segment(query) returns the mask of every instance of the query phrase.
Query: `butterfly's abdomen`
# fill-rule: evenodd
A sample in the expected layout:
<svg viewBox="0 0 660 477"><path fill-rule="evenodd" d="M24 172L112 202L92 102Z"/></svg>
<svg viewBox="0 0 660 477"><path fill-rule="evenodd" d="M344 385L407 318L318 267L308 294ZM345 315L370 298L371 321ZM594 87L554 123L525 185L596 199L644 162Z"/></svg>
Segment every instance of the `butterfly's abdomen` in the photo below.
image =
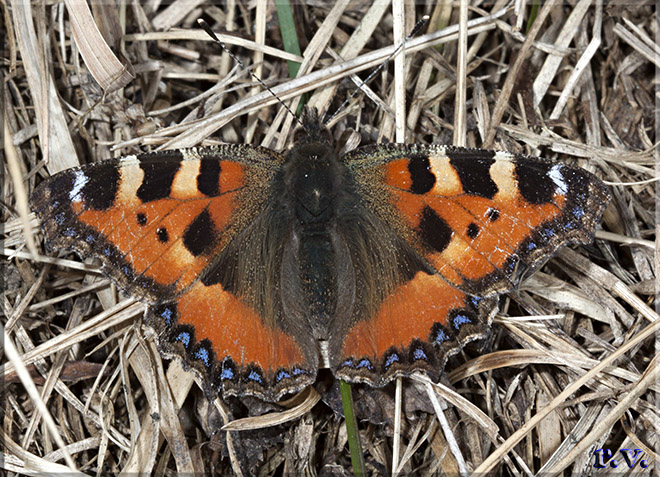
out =
<svg viewBox="0 0 660 477"><path fill-rule="evenodd" d="M319 324L327 321L334 313L336 302L337 279L336 270L336 255L330 234L326 232L318 233L303 233L300 238L298 254L299 264L299 274L304 295L308 299L309 317Z"/></svg>

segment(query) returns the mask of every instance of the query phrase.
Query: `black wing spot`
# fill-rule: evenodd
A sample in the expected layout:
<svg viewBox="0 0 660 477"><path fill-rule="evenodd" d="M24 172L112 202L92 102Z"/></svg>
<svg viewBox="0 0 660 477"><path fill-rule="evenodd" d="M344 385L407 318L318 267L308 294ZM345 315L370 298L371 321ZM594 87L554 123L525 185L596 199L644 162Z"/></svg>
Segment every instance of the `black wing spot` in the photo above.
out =
<svg viewBox="0 0 660 477"><path fill-rule="evenodd" d="M467 231L467 235L470 239L474 240L479 234L480 230L478 225L475 223L470 223L468 226Z"/></svg>
<svg viewBox="0 0 660 477"><path fill-rule="evenodd" d="M438 252L441 252L445 250L451 241L453 234L453 232L447 222L441 217L430 207L426 206L422 212L422 219L419 226L419 231L422 239L427 242L430 246Z"/></svg>
<svg viewBox="0 0 660 477"><path fill-rule="evenodd" d="M186 229L183 236L183 242L186 248L195 256L199 256L213 246L217 234L212 219L207 209L200 213Z"/></svg>
<svg viewBox="0 0 660 477"><path fill-rule="evenodd" d="M167 243L169 240L169 235L167 229L164 227L160 227L156 230L156 234L158 239L161 243Z"/></svg>
<svg viewBox="0 0 660 477"><path fill-rule="evenodd" d="M159 161L144 161L139 164L144 173L144 177L142 183L138 189L137 194L138 198L143 202L148 202L168 197L171 193L171 189L173 181L180 167L181 161L176 161L161 160Z"/></svg>
<svg viewBox="0 0 660 477"><path fill-rule="evenodd" d="M138 225L143 226L147 224L147 218L145 214L140 212L136 216L136 220L138 224Z"/></svg>
<svg viewBox="0 0 660 477"><path fill-rule="evenodd" d="M201 160L200 169L197 178L197 186L199 191L209 197L218 196L220 192L219 187L219 180L221 172L221 167L219 159L209 158L205 158Z"/></svg>
<svg viewBox="0 0 660 477"><path fill-rule="evenodd" d="M409 159L408 168L412 182L410 190L412 193L419 194L426 194L435 187L436 179L435 175L431 172L429 158L422 156L417 156Z"/></svg>
<svg viewBox="0 0 660 477"><path fill-rule="evenodd" d="M554 164L534 161L530 160L526 161L516 161L515 168L515 172L517 179L519 192L526 201L532 204L543 204L552 202L556 186L549 174L550 170Z"/></svg>
<svg viewBox="0 0 660 477"><path fill-rule="evenodd" d="M465 193L479 196L491 199L497 194L498 190L497 186L490 176L490 168L495 161L491 156L495 153L489 152L491 157L470 157L469 155L451 156L456 153L449 152L450 163L458 175Z"/></svg>
<svg viewBox="0 0 660 477"><path fill-rule="evenodd" d="M500 211L496 209L490 207L487 211L487 215L488 219L492 222L494 222L498 220L500 216Z"/></svg>

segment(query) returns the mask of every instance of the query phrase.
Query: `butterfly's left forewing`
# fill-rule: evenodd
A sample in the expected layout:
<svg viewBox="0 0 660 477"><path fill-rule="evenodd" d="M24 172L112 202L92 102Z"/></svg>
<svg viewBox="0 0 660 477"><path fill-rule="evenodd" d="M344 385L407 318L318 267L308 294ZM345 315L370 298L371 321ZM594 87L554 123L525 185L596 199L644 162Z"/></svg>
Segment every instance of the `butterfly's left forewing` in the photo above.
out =
<svg viewBox="0 0 660 477"><path fill-rule="evenodd" d="M252 218L258 214L266 198L263 193L258 193L274 174L279 158L258 150L262 154L254 164L234 160L233 148L221 147L214 149L195 149L131 156L67 170L42 183L35 191L31 200L33 208L39 217L50 247L74 249L84 255L92 255L100 258L107 273L129 293L149 301L160 301L180 294L196 280L213 259Z"/></svg>

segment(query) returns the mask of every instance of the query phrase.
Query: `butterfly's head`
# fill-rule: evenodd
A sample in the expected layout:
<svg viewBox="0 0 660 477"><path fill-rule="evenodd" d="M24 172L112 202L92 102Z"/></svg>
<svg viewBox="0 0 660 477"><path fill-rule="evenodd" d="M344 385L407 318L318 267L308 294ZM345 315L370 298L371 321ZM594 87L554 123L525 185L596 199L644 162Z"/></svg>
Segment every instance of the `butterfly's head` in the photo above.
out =
<svg viewBox="0 0 660 477"><path fill-rule="evenodd" d="M303 143L331 143L331 137L329 132L321 122L316 108L305 107L302 112L301 121L302 126L295 131L294 136L294 146Z"/></svg>

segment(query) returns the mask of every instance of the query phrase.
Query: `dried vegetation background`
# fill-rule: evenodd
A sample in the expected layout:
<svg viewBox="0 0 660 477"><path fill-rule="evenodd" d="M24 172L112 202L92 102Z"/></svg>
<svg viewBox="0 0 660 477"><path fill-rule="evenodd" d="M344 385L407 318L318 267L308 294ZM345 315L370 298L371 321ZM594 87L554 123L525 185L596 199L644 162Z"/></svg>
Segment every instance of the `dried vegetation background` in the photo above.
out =
<svg viewBox="0 0 660 477"><path fill-rule="evenodd" d="M658 466L658 364L655 355L657 272L654 152L659 23L653 3L585 1L541 2L473 2L464 17L457 2L365 2L294 2L293 9L303 56L285 52L274 4L238 1L110 2L35 2L16 0L2 3L4 156L2 191L2 253L4 350L2 356L2 468L9 473L60 473L76 469L89 475L111 472L215 472L243 474L351 475L351 465L337 392L308 392L280 406L249 399L207 402L191 378L175 362L161 361L150 334L140 326L143 305L120 295L90 261L71 254L46 255L26 197L43 178L68 167L136 152L219 142L262 144L279 150L287 147L293 122L282 106L195 25L203 17L243 62L295 109L302 95L324 112L333 112L354 89L355 76L366 78L424 13L431 21L408 43L406 54L389 63L332 121L333 135L350 146L404 138L409 142L453 143L541 155L586 167L612 185L613 196L594 246L564 250L504 300L492 333L482 347L472 346L449 362L445 386L436 391L446 404L443 412L432 406L428 386L417 379L403 380L398 400L393 386L380 391L353 387L367 471L456 475L459 470L524 475L567 470L579 474L593 470L593 449L640 449L649 468L635 467L646 474ZM228 421L269 412L272 416L232 424L241 431L220 430ZM303 63L292 81L287 60ZM447 437L457 440L456 450L449 451ZM437 424L440 416L450 424L442 431Z"/></svg>

